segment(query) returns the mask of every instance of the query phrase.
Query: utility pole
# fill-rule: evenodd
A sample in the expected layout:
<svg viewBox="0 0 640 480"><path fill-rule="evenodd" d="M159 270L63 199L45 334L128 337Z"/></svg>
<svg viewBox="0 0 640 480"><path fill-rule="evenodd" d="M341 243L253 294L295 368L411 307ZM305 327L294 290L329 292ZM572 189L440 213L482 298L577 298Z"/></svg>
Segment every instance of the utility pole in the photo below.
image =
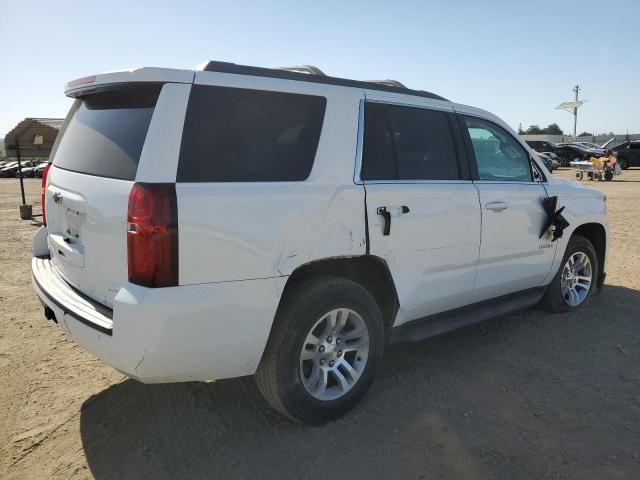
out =
<svg viewBox="0 0 640 480"><path fill-rule="evenodd" d="M580 89L579 85L576 85L573 89L574 94L575 92L575 100L576 104L573 109L574 120L574 124L573 133L574 140L576 139L577 131L577 119L578 99L579 93L581 89Z"/></svg>

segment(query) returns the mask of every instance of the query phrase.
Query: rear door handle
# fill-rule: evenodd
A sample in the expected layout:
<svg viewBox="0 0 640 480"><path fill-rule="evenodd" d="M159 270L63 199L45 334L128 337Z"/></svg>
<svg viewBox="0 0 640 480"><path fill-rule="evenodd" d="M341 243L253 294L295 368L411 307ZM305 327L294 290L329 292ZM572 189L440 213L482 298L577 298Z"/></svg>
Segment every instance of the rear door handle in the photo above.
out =
<svg viewBox="0 0 640 480"><path fill-rule="evenodd" d="M508 208L508 204L506 202L500 201L495 201L493 202L489 202L485 204L485 208L492 211L499 212L500 212Z"/></svg>
<svg viewBox="0 0 640 480"><path fill-rule="evenodd" d="M391 223L391 213L390 209L395 209L399 211L402 215L410 212L409 206L403 205L399 207L387 207L385 206L377 208L377 214L382 216L384 220L383 235L387 237L390 233Z"/></svg>

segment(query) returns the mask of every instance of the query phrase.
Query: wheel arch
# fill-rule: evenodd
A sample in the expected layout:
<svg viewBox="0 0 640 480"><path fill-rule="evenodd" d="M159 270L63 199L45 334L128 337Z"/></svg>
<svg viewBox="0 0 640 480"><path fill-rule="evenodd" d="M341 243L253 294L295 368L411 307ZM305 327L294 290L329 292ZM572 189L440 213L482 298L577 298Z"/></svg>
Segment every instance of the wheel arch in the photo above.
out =
<svg viewBox="0 0 640 480"><path fill-rule="evenodd" d="M605 227L599 223L591 222L593 223L586 223L579 226L574 230L572 235L580 235L588 239L593 245L597 255L599 276L597 280L598 286L601 286L604 281L604 274L607 245L607 237Z"/></svg>
<svg viewBox="0 0 640 480"><path fill-rule="evenodd" d="M347 257L332 257L312 261L297 267L288 278L283 291L280 302L285 298L287 291L300 281L315 275L330 275L340 277L357 283L366 289L374 298L382 313L385 330L393 325L399 306L398 296L392 276L387 264L382 258L370 255Z"/></svg>

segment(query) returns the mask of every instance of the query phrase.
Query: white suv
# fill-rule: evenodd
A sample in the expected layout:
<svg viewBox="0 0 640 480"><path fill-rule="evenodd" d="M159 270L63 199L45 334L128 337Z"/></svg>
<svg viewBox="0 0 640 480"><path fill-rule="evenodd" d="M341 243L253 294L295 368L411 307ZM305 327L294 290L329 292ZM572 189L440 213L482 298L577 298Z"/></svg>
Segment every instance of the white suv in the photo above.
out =
<svg viewBox="0 0 640 480"><path fill-rule="evenodd" d="M75 342L132 378L148 383L213 380L255 374L260 390L275 409L296 420L315 424L335 418L359 402L372 381L387 343L421 339L541 302L554 312L578 308L602 285L608 240L606 204L603 193L551 177L532 150L500 119L485 111L454 103L428 92L410 90L395 81L362 82L325 76L316 68L268 69L209 61L193 71L147 68L81 78L66 85L66 95L76 99L58 138L42 185L46 220L34 239L33 286L45 307L45 317L56 321Z"/></svg>

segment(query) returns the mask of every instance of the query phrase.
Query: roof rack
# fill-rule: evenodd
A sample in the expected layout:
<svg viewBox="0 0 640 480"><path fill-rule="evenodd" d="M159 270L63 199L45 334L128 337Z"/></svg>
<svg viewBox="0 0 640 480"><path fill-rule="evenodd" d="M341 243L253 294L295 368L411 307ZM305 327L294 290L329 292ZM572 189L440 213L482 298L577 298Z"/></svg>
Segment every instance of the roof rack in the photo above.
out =
<svg viewBox="0 0 640 480"><path fill-rule="evenodd" d="M211 72L226 73L284 79L351 87L391 92L447 101L443 97L426 91L409 89L399 82L394 80L370 81L361 81L328 76L319 69L310 65L306 65L276 69L241 65L227 62L209 61L198 66L196 69Z"/></svg>
<svg viewBox="0 0 640 480"><path fill-rule="evenodd" d="M318 68L314 66L310 65L300 65L302 66L282 67L277 68L280 70L295 72L304 73L313 75L317 75L326 76L326 74Z"/></svg>
<svg viewBox="0 0 640 480"><path fill-rule="evenodd" d="M394 87L407 89L407 87L399 81L391 79L386 79L384 80L369 80L366 82L374 83L382 85L390 86Z"/></svg>

